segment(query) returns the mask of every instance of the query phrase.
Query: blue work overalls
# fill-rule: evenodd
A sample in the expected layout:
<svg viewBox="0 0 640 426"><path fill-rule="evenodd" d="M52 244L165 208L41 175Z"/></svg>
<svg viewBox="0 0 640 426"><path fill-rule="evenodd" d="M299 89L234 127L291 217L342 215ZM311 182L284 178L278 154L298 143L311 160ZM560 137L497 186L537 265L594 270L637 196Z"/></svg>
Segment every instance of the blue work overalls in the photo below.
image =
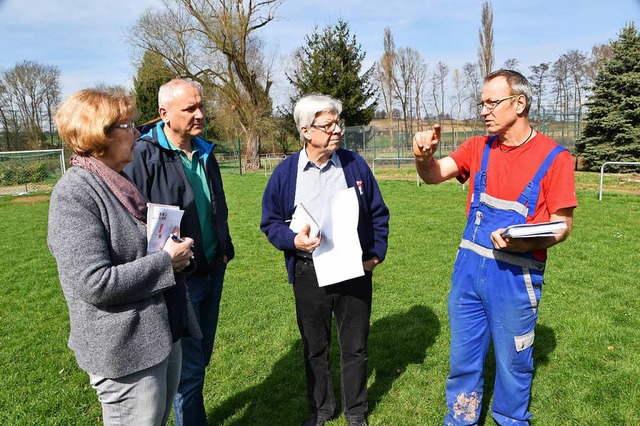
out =
<svg viewBox="0 0 640 426"><path fill-rule="evenodd" d="M450 370L446 385L448 411L444 425L477 425L481 409L483 390L483 369L491 338L493 342L496 362L496 374L492 415L498 423L511 425L526 424L531 416L528 409L533 370L532 348L535 324L538 316L537 308L540 300L545 263L537 260L529 253L512 253L494 249L490 236L493 231L515 224L525 223L527 216L533 216L537 204L541 181L555 158L564 148L558 146L550 152L532 179L516 201L503 200L486 194L487 169L491 148L497 137L492 137L487 142L483 153L481 167L474 177L474 189L467 223L454 266L451 289L448 300L448 309L451 333Z"/></svg>

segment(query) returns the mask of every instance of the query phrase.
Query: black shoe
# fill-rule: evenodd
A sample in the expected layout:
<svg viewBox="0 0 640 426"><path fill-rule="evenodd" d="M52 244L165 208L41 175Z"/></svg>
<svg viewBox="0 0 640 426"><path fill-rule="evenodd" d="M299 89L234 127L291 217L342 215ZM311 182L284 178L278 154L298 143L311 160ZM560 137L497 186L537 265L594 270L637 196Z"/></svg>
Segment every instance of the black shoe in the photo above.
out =
<svg viewBox="0 0 640 426"><path fill-rule="evenodd" d="M318 419L317 417L313 416L312 416L302 425L305 426L325 426L326 420L322 419Z"/></svg>
<svg viewBox="0 0 640 426"><path fill-rule="evenodd" d="M348 423L349 426L368 426L368 424L366 418L356 418L354 419L347 419Z"/></svg>

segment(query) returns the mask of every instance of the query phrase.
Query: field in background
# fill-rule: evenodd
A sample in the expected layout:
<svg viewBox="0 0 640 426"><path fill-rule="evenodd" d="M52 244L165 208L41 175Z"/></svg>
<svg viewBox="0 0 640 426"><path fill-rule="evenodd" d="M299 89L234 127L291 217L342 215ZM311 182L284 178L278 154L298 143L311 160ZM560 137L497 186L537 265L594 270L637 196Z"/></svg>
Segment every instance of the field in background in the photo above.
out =
<svg viewBox="0 0 640 426"><path fill-rule="evenodd" d="M531 409L536 425L640 425L640 364L638 268L640 261L640 201L637 187L628 195L615 175L607 176L604 201L597 202L598 174L578 173L577 178L580 207L576 210L574 231L568 241L551 249L534 350L536 368ZM369 373L371 425L440 425L445 412L444 383L447 374L449 334L447 322L446 301L452 265L464 223L466 191L457 183L416 187L414 169L379 169L380 187L392 214L388 259L375 271ZM236 173L225 173L225 186L230 207L230 224L238 257L228 266L217 345L204 388L210 425L299 425L307 418L302 360L291 290L280 252L271 247L259 229L260 199L268 178L262 172L240 176ZM68 336L68 313L57 278L55 264L46 247L47 200L19 197L0 197L0 230L5 237L0 242L0 386L0 424L39 425L83 425L100 424L100 406L84 372L80 371L65 343ZM334 338L333 365L337 366L337 342ZM487 382L486 399L492 395L492 379ZM345 426L343 417L332 422L332 426ZM489 379L494 374L491 356L488 363ZM338 374L333 375L339 392Z"/></svg>

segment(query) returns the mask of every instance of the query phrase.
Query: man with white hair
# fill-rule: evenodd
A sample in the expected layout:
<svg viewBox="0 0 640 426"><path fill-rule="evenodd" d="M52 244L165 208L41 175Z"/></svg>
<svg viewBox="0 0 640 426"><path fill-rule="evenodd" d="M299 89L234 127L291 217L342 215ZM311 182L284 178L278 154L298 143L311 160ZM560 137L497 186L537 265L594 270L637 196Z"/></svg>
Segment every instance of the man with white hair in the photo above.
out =
<svg viewBox="0 0 640 426"><path fill-rule="evenodd" d="M227 223L228 211L219 168L213 153L215 145L199 137L204 130L204 110L201 90L194 82L182 79L174 79L161 86L158 94L160 122L139 138L135 148L134 161L125 169L128 175L151 202L179 206L184 212L180 229L180 234L194 239L193 251L197 267L195 272L186 276L189 297L194 308L203 336L202 340L189 337L182 337L182 366L180 382L174 402L174 414L177 425L199 426L207 424L204 403L202 394L206 367L211 359L218 320L223 283L227 263L234 257L234 250Z"/></svg>
<svg viewBox="0 0 640 426"><path fill-rule="evenodd" d="M342 106L338 100L322 95L310 95L299 99L294 109L294 119L304 146L300 151L285 160L274 171L263 195L261 228L273 245L284 253L289 280L293 285L298 326L303 341L308 403L311 415L305 426L320 426L333 417L336 407L329 365L332 316L335 316L341 355L342 406L348 425L367 426L367 347L372 297L372 270L386 258L389 212L383 200L376 181L364 159L350 151L340 148L340 141L344 127L340 117ZM322 236L310 234L309 224L297 234L288 227L296 206L303 203L314 217L321 217L322 204L338 192L351 187L355 188L359 206L359 219L357 229L362 252L363 276L324 287L319 287L311 253L320 245Z"/></svg>

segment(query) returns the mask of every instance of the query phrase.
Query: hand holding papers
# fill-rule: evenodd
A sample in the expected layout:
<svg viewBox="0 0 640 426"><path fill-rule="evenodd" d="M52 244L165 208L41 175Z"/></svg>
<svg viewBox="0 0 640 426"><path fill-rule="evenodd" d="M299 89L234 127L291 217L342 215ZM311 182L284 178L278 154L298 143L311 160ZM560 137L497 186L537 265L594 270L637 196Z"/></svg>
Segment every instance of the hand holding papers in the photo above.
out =
<svg viewBox="0 0 640 426"><path fill-rule="evenodd" d="M323 207L323 212L321 221L322 237L320 245L312 254L319 286L326 286L365 275L362 263L362 251L357 230L359 215L359 204L354 187L337 192Z"/></svg>
<svg viewBox="0 0 640 426"><path fill-rule="evenodd" d="M148 243L147 250L147 254L155 253L162 250L167 240L171 234L179 234L181 218L184 212L176 206L151 203L147 203L147 237Z"/></svg>
<svg viewBox="0 0 640 426"><path fill-rule="evenodd" d="M313 238L319 236L320 232L320 227L314 217L310 213L303 203L299 203L296 207L294 212L292 218L289 228L296 233L301 232L306 224L309 224L310 228L309 237Z"/></svg>
<svg viewBox="0 0 640 426"><path fill-rule="evenodd" d="M504 238L527 238L546 237L555 236L561 233L568 227L563 219L559 221L547 222L532 224L527 224L513 225L506 228L501 235Z"/></svg>

